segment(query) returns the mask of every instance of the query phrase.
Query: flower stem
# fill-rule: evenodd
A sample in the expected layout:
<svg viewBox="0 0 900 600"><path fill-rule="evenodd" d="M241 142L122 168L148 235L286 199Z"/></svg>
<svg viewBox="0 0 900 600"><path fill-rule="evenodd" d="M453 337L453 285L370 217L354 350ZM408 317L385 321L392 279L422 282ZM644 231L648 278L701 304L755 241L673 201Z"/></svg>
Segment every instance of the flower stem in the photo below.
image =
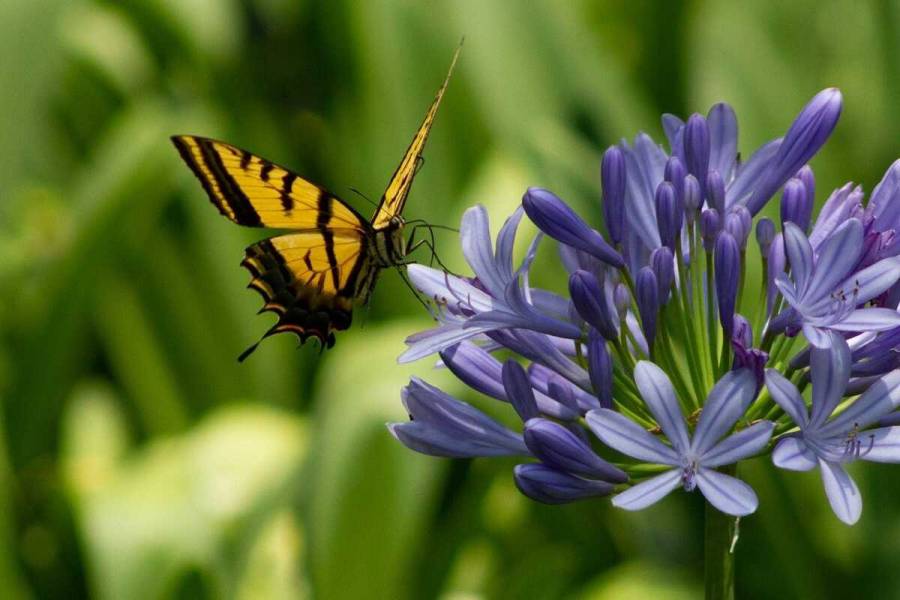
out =
<svg viewBox="0 0 900 600"><path fill-rule="evenodd" d="M732 551L732 546L734 539L736 519L719 511L707 502L705 509L705 596L706 600L734 600L734 555ZM720 470L733 476L736 471L735 464Z"/></svg>

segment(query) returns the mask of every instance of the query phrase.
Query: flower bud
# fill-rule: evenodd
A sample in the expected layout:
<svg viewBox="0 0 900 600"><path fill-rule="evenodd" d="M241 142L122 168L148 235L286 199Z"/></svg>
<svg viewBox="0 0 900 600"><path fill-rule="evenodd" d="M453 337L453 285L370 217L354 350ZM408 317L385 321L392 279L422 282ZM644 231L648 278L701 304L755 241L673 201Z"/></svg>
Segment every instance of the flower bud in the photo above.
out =
<svg viewBox="0 0 900 600"><path fill-rule="evenodd" d="M707 252L711 252L714 246L715 240L722 227L720 215L715 209L704 209L701 214L700 228L703 241L704 248Z"/></svg>
<svg viewBox="0 0 900 600"><path fill-rule="evenodd" d="M656 204L656 215L660 238L662 245L673 248L680 233L683 222L683 210L678 201L674 187L671 183L664 181L657 187L655 200Z"/></svg>
<svg viewBox="0 0 900 600"><path fill-rule="evenodd" d="M674 188L678 199L682 205L684 198L683 199L684 178L688 174L681 160L676 156L671 156L666 163L664 171L664 181L670 182Z"/></svg>
<svg viewBox="0 0 900 600"><path fill-rule="evenodd" d="M655 337L657 314L659 307L658 281L651 267L642 267L638 273L636 280L636 299L641 321L648 347L652 348Z"/></svg>
<svg viewBox="0 0 900 600"><path fill-rule="evenodd" d="M769 249L776 234L776 229L772 220L766 217L762 217L758 222L756 228L756 239L759 246L761 256L768 258Z"/></svg>
<svg viewBox="0 0 900 600"><path fill-rule="evenodd" d="M726 339L730 339L732 335L734 322L733 318L736 300L738 284L740 273L740 254L737 242L729 232L723 231L718 236L715 243L714 265L715 269L715 282L720 321L726 335Z"/></svg>
<svg viewBox="0 0 900 600"><path fill-rule="evenodd" d="M624 210L626 183L626 165L624 157L620 149L613 145L605 151L601 163L601 180L603 209L605 221L610 238L614 244L620 244L623 238L624 224Z"/></svg>
<svg viewBox="0 0 900 600"><path fill-rule="evenodd" d="M546 504L562 504L592 497L609 495L613 492L614 486L608 482L580 478L538 463L518 464L514 469L514 479L517 487L526 496L536 501Z"/></svg>
<svg viewBox="0 0 900 600"><path fill-rule="evenodd" d="M602 408L612 408L612 389L613 367L612 360L607 349L605 340L597 333L593 331L588 334L588 371L592 386Z"/></svg>
<svg viewBox="0 0 900 600"><path fill-rule="evenodd" d="M683 201L686 213L690 222L692 222L695 214L700 208L702 201L701 189L698 180L692 175L688 174L684 179L683 188Z"/></svg>
<svg viewBox="0 0 900 600"><path fill-rule="evenodd" d="M789 222L793 223L804 232L808 231L811 215L812 206L807 203L807 191L804 184L798 179L792 178L785 185L782 197L781 208L782 229L785 223Z"/></svg>
<svg viewBox="0 0 900 600"><path fill-rule="evenodd" d="M709 169L710 145L710 133L706 119L701 115L695 113L688 120L683 131L683 136L684 151L687 170L697 178L702 188L706 181L707 173Z"/></svg>
<svg viewBox="0 0 900 600"><path fill-rule="evenodd" d="M547 190L533 187L528 189L523 198L523 206L527 215L541 231L558 241L588 253L606 263L617 268L624 267L624 262L620 254L607 244L600 233L588 226L573 210L554 194Z"/></svg>
<svg viewBox="0 0 900 600"><path fill-rule="evenodd" d="M624 284L620 283L616 285L614 292L614 303L619 314L619 319L620 321L625 318L625 314L631 303L631 297L628 289Z"/></svg>
<svg viewBox="0 0 900 600"><path fill-rule="evenodd" d="M758 185L747 203L747 207L753 215L759 212L772 195L810 159L822 146L835 128L842 109L842 94L837 88L828 88L818 93L801 111L790 127L771 162L762 182Z"/></svg>
<svg viewBox="0 0 900 600"><path fill-rule="evenodd" d="M542 418L530 419L525 425L524 440L530 451L547 466L571 473L620 483L627 481L627 475L601 458L579 437L558 423Z"/></svg>
<svg viewBox="0 0 900 600"><path fill-rule="evenodd" d="M663 246L654 250L651 254L650 261L650 265L656 275L658 284L658 296L661 304L665 304L668 300L670 289L674 281L674 257L672 252L667 246Z"/></svg>
<svg viewBox="0 0 900 600"><path fill-rule="evenodd" d="M718 172L713 170L707 174L706 183L706 191L707 205L712 208L716 209L720 215L725 213L725 209L726 193L724 181Z"/></svg>
<svg viewBox="0 0 900 600"><path fill-rule="evenodd" d="M533 389L526 371L519 363L512 359L508 359L503 365L501 375L506 396L524 423L540 415L538 410Z"/></svg>
<svg viewBox="0 0 900 600"><path fill-rule="evenodd" d="M579 315L583 319L607 339L614 340L618 338L618 316L612 303L612 298L608 298L606 289L591 272L578 270L569 278L569 289L572 302Z"/></svg>

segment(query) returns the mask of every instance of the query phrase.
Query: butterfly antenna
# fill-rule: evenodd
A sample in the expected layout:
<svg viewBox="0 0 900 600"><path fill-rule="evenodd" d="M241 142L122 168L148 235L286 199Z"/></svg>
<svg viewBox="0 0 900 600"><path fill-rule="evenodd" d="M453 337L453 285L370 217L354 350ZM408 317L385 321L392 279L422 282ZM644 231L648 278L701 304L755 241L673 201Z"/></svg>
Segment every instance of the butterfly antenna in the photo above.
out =
<svg viewBox="0 0 900 600"><path fill-rule="evenodd" d="M260 340L253 344L245 350L240 354L237 360L241 363L254 352L259 345L262 340L261 338Z"/></svg>
<svg viewBox="0 0 900 600"><path fill-rule="evenodd" d="M359 196L365 200L370 204L373 206L378 207L378 204L373 201L360 191L356 188L350 187L350 191L351 191Z"/></svg>

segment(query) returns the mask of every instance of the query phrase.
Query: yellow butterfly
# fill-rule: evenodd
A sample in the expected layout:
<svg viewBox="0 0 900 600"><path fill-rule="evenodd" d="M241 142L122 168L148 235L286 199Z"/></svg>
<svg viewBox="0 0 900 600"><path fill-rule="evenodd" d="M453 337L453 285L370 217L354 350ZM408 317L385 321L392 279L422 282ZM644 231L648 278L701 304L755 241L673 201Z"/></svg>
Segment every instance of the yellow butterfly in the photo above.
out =
<svg viewBox="0 0 900 600"><path fill-rule="evenodd" d="M171 137L182 158L196 175L211 200L221 213L234 222L246 226L290 229L294 232L265 239L248 247L242 265L253 275L249 286L261 294L265 302L260 312L271 311L278 315L277 323L261 337L292 331L304 342L311 337L316 337L325 348L334 345L334 332L350 327L353 305L368 301L381 268L404 266L404 258L414 247L403 236L404 221L401 214L418 167L428 135L457 60L461 48L457 48L447 75L426 115L382 196L371 222L335 195L279 165L229 144L203 137L184 135ZM258 341L238 357L241 362L258 346Z"/></svg>

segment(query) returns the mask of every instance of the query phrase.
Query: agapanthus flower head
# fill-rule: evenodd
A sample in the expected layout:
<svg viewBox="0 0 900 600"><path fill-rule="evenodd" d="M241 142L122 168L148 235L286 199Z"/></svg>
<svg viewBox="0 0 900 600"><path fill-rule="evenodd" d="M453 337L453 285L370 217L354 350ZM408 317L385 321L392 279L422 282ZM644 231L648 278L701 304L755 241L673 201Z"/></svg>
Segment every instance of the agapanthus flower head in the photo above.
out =
<svg viewBox="0 0 900 600"><path fill-rule="evenodd" d="M437 327L410 336L403 362L439 353L439 364L490 402L506 402L510 418L503 423L415 378L401 394L411 421L389 425L396 438L414 450L443 457L514 456L522 462L512 470L517 487L533 500L553 504L611 495L615 506L633 511L653 504L677 488L699 492L718 510L737 517L755 511L759 502L755 492L735 475L738 462L769 453L778 468L821 470L827 494L838 517L849 524L860 516L859 492L843 467L855 460L900 462L900 390L900 162L893 164L866 206L862 189L849 184L833 192L814 219L815 176L808 163L832 132L843 107L840 91L827 88L805 105L785 135L760 146L745 163L739 160L737 118L724 102L685 121L671 115L662 116L670 152L643 134L605 150L601 163L602 206L581 216L554 192L530 187L492 244L486 211L480 206L466 211L461 226L462 250L473 274L461 277L416 264L409 267L411 282L436 304ZM535 274L533 265L542 235L555 240L562 267ZM518 260L514 256L514 238L525 214L541 231ZM753 218L781 189L781 219ZM751 281L750 260L762 262L762 278ZM812 382L811 413L800 392ZM566 294L535 285L537 278ZM755 227L756 245L747 243Z"/></svg>

